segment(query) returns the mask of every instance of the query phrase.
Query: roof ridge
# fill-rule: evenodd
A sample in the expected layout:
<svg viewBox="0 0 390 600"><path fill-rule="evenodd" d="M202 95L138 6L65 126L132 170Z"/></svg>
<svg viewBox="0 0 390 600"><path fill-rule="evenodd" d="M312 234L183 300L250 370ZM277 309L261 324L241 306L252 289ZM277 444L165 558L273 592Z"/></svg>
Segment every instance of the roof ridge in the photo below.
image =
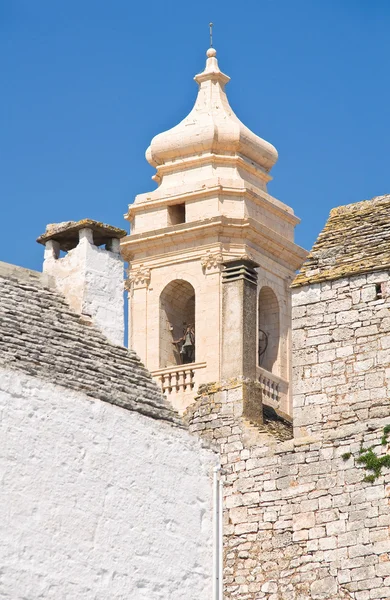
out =
<svg viewBox="0 0 390 600"><path fill-rule="evenodd" d="M386 270L390 267L390 195L383 195L366 200L332 209L324 227L318 236L306 260L292 283L292 287L329 281L375 271Z"/></svg>
<svg viewBox="0 0 390 600"><path fill-rule="evenodd" d="M384 194L386 195L376 196L370 199L367 199L352 203L335 207L330 211L330 216L337 216L337 215L349 212L354 212L363 209L370 210L373 204L385 204L390 203L390 194Z"/></svg>
<svg viewBox="0 0 390 600"><path fill-rule="evenodd" d="M39 283L44 287L51 289L56 289L55 281L53 277L47 274L20 266L0 261L0 277L8 278L12 278L18 280L29 281Z"/></svg>

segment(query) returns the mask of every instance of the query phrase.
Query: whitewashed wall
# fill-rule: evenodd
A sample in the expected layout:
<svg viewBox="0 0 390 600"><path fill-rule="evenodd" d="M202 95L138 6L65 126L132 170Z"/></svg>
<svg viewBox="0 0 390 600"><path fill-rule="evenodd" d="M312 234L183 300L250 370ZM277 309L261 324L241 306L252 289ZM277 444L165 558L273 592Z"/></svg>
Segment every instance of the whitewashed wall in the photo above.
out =
<svg viewBox="0 0 390 600"><path fill-rule="evenodd" d="M85 396L13 371L0 370L0 410L2 415L0 455L1 472L0 505L0 598L14 599L141 600L210 600L212 595L212 470L216 460L214 454L200 446L200 442L186 431L100 401L89 400Z"/></svg>
<svg viewBox="0 0 390 600"><path fill-rule="evenodd" d="M55 258L53 253L50 249L45 251L44 272L54 277L57 288L61 291L70 305L77 313L91 318L94 323L107 337L112 343L123 346L124 340L124 297L123 280L124 276L123 261L119 253L119 243L118 252L108 251L93 244L93 234L91 230L85 229L80 231L80 243L61 258Z"/></svg>

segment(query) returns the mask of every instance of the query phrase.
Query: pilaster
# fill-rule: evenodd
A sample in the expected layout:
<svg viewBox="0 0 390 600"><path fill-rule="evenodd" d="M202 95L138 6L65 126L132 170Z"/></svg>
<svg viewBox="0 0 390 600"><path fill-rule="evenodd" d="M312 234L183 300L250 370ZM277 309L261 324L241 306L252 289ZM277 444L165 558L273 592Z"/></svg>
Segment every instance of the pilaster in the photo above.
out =
<svg viewBox="0 0 390 600"><path fill-rule="evenodd" d="M256 318L257 310L257 273L255 269L259 265L253 261L244 259L228 261L224 263L224 270L222 274L222 368L221 376L224 381L233 378L246 378L256 380L256 364L257 322Z"/></svg>

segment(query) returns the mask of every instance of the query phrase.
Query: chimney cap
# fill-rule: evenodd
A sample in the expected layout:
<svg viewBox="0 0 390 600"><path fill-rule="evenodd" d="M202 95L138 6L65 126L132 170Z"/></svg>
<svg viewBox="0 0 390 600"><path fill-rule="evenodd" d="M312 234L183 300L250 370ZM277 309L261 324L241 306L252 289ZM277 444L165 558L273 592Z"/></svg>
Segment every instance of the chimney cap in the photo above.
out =
<svg viewBox="0 0 390 600"><path fill-rule="evenodd" d="M45 233L39 236L36 241L41 244L45 245L50 240L54 240L60 244L60 249L66 252L76 247L79 242L79 231L83 229L89 229L93 231L93 237L95 245L99 246L108 242L113 239L119 239L127 235L126 231L122 229L100 222L90 219L83 219L79 221L68 221L66 222L47 224Z"/></svg>

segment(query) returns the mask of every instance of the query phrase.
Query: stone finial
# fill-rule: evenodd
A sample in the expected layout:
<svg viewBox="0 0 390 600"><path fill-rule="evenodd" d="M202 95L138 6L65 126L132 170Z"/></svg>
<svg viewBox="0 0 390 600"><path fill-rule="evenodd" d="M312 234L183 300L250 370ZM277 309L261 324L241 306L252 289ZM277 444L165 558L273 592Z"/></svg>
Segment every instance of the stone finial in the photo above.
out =
<svg viewBox="0 0 390 600"><path fill-rule="evenodd" d="M215 48L209 48L206 53L207 57L205 69L194 78L199 87L198 94L193 108L187 117L177 125L171 129L155 136L146 152L147 161L158 170L174 161L191 158L197 162L203 154L211 153L217 155L229 156L234 158L239 154L247 159L265 173L269 172L277 160L278 154L274 146L258 136L245 126L234 113L229 104L225 89L226 84L230 81L230 77L223 73L219 67Z"/></svg>

